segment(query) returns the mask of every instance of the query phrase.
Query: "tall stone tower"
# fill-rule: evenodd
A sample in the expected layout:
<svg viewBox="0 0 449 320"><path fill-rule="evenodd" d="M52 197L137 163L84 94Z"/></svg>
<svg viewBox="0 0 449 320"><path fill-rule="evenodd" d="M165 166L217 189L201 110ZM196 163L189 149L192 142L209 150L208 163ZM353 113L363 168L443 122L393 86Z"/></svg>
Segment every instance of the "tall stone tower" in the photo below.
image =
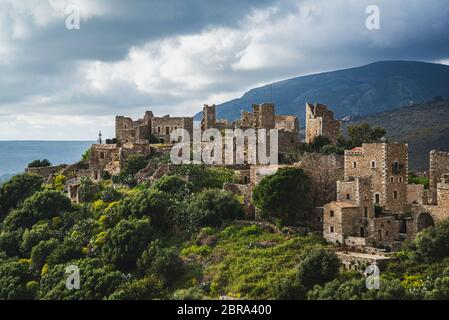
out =
<svg viewBox="0 0 449 320"><path fill-rule="evenodd" d="M313 105L306 102L306 128L305 137L306 143L312 143L317 136L324 136L328 138L331 142L335 144L338 138L341 133L341 122L337 120L334 120L334 115L333 111L329 110L327 106L322 104L317 104Z"/></svg>
<svg viewBox="0 0 449 320"><path fill-rule="evenodd" d="M215 128L216 126L216 107L214 103L212 106L205 104L203 108L203 114L201 122L201 130L204 131L211 128Z"/></svg>
<svg viewBox="0 0 449 320"><path fill-rule="evenodd" d="M257 105L253 105L253 115L254 119L253 120L254 128L257 129L274 129L275 127L275 108L273 103L262 103L264 104Z"/></svg>

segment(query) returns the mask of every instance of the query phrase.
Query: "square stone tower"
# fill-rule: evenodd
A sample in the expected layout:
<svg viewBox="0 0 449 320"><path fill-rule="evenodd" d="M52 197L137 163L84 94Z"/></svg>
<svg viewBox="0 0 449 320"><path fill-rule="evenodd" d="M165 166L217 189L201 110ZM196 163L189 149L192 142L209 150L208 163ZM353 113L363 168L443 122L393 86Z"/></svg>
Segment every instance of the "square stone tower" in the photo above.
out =
<svg viewBox="0 0 449 320"><path fill-rule="evenodd" d="M201 122L201 130L204 131L211 128L215 128L217 123L216 122L216 108L215 104L214 104L210 106L206 104L205 104L203 108L203 116Z"/></svg>
<svg viewBox="0 0 449 320"><path fill-rule="evenodd" d="M273 103L262 103L264 104L257 105L253 105L253 125L255 129L274 129L275 127L275 107Z"/></svg>
<svg viewBox="0 0 449 320"><path fill-rule="evenodd" d="M372 185L372 203L381 207L389 211L398 212L403 212L407 204L408 165L408 144L392 143L382 142L384 143L368 143L354 149L345 151L345 171L344 169L345 180L349 180L360 177L371 177Z"/></svg>

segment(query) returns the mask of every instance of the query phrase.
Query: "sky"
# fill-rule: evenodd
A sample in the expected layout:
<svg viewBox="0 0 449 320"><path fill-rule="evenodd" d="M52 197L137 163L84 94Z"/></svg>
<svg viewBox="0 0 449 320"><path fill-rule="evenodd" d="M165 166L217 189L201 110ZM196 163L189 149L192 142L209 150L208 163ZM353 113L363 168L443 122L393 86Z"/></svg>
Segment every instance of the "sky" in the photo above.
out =
<svg viewBox="0 0 449 320"><path fill-rule="evenodd" d="M191 116L202 109L203 104L219 104L240 96L248 90L268 83L302 75L362 65L381 60L416 60L449 64L449 7L446 0L300 0L296 1L280 0L147 0L0 0L0 140L95 140L100 129L105 137L113 137L115 114L141 118L146 110L152 110L156 115ZM379 11L378 21L372 11L366 11L370 5L376 5ZM373 20L380 23L374 28L366 28L367 19L373 27ZM79 28L71 28L79 15Z"/></svg>

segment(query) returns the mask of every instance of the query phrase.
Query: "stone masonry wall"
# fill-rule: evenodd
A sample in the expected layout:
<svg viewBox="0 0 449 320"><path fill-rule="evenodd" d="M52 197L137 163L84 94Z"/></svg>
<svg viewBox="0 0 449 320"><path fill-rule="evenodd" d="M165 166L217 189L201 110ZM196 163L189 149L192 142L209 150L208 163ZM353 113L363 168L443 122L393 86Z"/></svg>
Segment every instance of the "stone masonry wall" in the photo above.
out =
<svg viewBox="0 0 449 320"><path fill-rule="evenodd" d="M306 126L305 139L306 143L312 143L316 137L321 135L326 137L330 139L332 143L336 143L338 138L341 133L341 122L334 119L334 113L330 110L328 110L327 106L321 104L317 104L313 105L308 103L306 105Z"/></svg>

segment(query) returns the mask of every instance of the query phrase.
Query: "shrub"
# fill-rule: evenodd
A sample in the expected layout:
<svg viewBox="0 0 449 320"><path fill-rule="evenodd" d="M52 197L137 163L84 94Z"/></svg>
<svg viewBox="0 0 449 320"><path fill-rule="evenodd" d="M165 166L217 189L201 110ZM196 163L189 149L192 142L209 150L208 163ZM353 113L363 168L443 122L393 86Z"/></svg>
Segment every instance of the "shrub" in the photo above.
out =
<svg viewBox="0 0 449 320"><path fill-rule="evenodd" d="M125 271L135 270L136 266L136 262L148 245L153 236L153 231L149 219L143 219L139 220L135 218L120 221L107 235L105 244L102 248L102 253L106 261L110 262L115 265L118 269Z"/></svg>
<svg viewBox="0 0 449 320"><path fill-rule="evenodd" d="M79 194L81 201L88 202L95 200L100 190L98 184L94 183L91 179L87 177L83 177L80 181Z"/></svg>
<svg viewBox="0 0 449 320"><path fill-rule="evenodd" d="M253 201L255 205L261 212L265 218L279 218L283 224L292 224L298 221L301 213L308 212L312 207L312 201L310 191L310 179L302 169L288 167L286 168L281 168L274 174L266 177L253 189Z"/></svg>
<svg viewBox="0 0 449 320"><path fill-rule="evenodd" d="M163 248L159 240L157 240L150 243L137 262L138 269L141 274L153 275L162 280L169 285L182 273L182 262L177 255L175 249L171 248Z"/></svg>
<svg viewBox="0 0 449 320"><path fill-rule="evenodd" d="M44 160L35 160L31 162L28 164L28 168L44 167L48 167L52 165L50 161L46 159L42 159Z"/></svg>
<svg viewBox="0 0 449 320"><path fill-rule="evenodd" d="M2 220L9 210L17 207L22 201L41 189L43 181L42 177L35 175L23 174L21 175L17 175L13 177L7 182L2 185L0 189L0 219Z"/></svg>
<svg viewBox="0 0 449 320"><path fill-rule="evenodd" d="M100 194L99 198L106 203L109 203L117 201L121 199L122 198L122 194L114 188L109 186L110 187L105 187L100 193Z"/></svg>
<svg viewBox="0 0 449 320"><path fill-rule="evenodd" d="M126 175L134 175L139 171L147 166L148 162L148 158L146 156L138 154L131 154L125 161L122 172Z"/></svg>
<svg viewBox="0 0 449 320"><path fill-rule="evenodd" d="M166 298L167 295L162 282L156 277L150 276L144 278L130 281L126 282L120 286L117 290L108 297L109 300L141 300L162 299Z"/></svg>
<svg viewBox="0 0 449 320"><path fill-rule="evenodd" d="M219 226L225 222L244 217L244 212L242 206L236 197L231 193L219 190L208 189L202 192L199 195L195 196L188 206L187 211L189 223L188 230L193 231L209 226L215 227Z"/></svg>
<svg viewBox="0 0 449 320"><path fill-rule="evenodd" d="M422 262L427 262L425 263L441 260L442 258L449 257L449 219L447 219L433 227L427 228L420 232L412 243L409 249L409 253L413 259Z"/></svg>
<svg viewBox="0 0 449 320"><path fill-rule="evenodd" d="M340 264L338 257L333 253L323 248L309 250L305 255L299 265L298 278L299 282L306 288L309 289L318 284L318 285L323 284L333 279L338 275Z"/></svg>

